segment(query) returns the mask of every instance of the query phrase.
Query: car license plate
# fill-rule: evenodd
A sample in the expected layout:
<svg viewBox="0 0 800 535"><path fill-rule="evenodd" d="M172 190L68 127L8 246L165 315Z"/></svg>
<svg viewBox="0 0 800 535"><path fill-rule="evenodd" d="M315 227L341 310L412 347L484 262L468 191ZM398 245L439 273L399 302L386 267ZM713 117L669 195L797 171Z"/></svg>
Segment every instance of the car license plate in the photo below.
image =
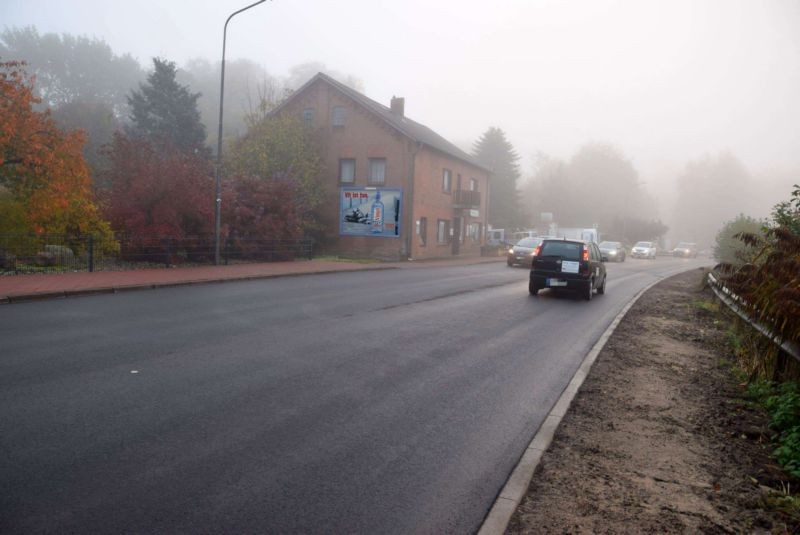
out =
<svg viewBox="0 0 800 535"><path fill-rule="evenodd" d="M564 280L548 278L546 281L548 286L551 287L562 287L567 286L567 281Z"/></svg>
<svg viewBox="0 0 800 535"><path fill-rule="evenodd" d="M573 261L563 261L561 271L567 273L578 273L579 269L579 262Z"/></svg>

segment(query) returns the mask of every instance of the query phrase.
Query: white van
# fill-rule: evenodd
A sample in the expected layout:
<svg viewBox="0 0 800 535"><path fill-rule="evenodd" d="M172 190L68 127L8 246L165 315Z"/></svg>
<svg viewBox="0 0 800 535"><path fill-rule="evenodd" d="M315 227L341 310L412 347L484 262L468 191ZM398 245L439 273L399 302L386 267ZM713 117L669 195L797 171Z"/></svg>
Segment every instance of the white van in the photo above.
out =
<svg viewBox="0 0 800 535"><path fill-rule="evenodd" d="M535 230L527 230L523 231L519 231L512 234L512 242L515 243L522 239L527 238L531 238L538 237L538 232Z"/></svg>
<svg viewBox="0 0 800 535"><path fill-rule="evenodd" d="M487 231L486 237L486 241L487 245L497 246L505 242L505 229L492 229Z"/></svg>

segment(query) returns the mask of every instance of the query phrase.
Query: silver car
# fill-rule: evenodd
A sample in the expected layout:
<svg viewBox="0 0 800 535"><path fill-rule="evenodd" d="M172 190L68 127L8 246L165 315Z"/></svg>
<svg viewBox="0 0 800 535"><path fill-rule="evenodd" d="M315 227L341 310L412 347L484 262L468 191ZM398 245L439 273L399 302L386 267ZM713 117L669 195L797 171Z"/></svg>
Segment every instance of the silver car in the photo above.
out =
<svg viewBox="0 0 800 535"><path fill-rule="evenodd" d="M631 251L631 256L634 258L643 258L655 260L657 253L656 246L654 242L646 241L638 241L633 247Z"/></svg>

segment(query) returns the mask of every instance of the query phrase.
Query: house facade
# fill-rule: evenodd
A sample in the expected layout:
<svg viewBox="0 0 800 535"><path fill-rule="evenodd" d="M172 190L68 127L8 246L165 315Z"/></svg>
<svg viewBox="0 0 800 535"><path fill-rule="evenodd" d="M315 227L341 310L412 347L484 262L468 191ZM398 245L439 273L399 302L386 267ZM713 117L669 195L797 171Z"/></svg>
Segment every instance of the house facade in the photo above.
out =
<svg viewBox="0 0 800 535"><path fill-rule="evenodd" d="M295 115L318 134L321 144L324 173L324 201L319 216L325 230L325 243L321 245L324 253L392 260L438 258L456 255L479 255L486 228L490 172L469 155L428 128L404 116L404 99L394 97L388 108L324 74L320 73L290 96L274 113Z"/></svg>

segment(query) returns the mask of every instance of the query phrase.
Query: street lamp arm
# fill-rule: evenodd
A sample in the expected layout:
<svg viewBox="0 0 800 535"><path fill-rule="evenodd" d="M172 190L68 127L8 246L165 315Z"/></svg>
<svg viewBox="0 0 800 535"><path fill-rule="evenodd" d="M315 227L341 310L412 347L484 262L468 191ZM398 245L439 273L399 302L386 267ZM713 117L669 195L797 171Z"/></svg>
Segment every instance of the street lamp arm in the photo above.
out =
<svg viewBox="0 0 800 535"><path fill-rule="evenodd" d="M260 0L251 4L232 13L226 20L223 30L223 40L220 83L220 93L217 146L217 154L215 170L215 264L220 265L220 238L221 216L221 178L220 178L222 159L222 140L223 118L224 84L227 25L234 16L255 6L265 2L267 0Z"/></svg>
<svg viewBox="0 0 800 535"><path fill-rule="evenodd" d="M226 31L227 25L230 20L236 15L257 5L262 3L266 1L267 0L260 0L256 2L238 10L231 14L227 19L224 26L224 32Z"/></svg>

